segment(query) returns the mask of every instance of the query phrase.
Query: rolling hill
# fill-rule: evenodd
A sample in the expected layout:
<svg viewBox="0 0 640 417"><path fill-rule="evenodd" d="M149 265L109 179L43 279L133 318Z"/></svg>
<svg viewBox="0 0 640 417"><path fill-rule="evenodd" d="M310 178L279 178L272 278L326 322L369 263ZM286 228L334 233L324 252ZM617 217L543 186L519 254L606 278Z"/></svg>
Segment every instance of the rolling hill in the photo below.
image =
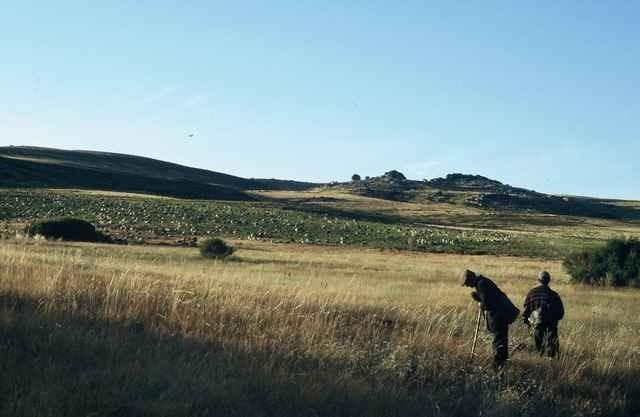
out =
<svg viewBox="0 0 640 417"><path fill-rule="evenodd" d="M207 170L188 167L144 157L113 153L86 151L74 151L35 147L11 146L0 148L0 187L23 187L96 189L110 191L135 192L185 198L232 200L250 200L256 198L244 193L248 190L305 190L318 184L270 179L248 179Z"/></svg>
<svg viewBox="0 0 640 417"><path fill-rule="evenodd" d="M87 220L121 240L131 242L164 242L189 245L202 236L213 235L237 239L282 241L326 245L353 245L438 252L479 253L556 257L575 249L597 244L613 236L640 236L640 203L579 197L555 196L515 187L478 175L455 174L423 181L410 180L397 170L363 180L321 185L293 181L248 179L131 155L25 147L0 147L0 236L14 236L25 224L41 218L72 216ZM149 198L150 195L176 197L183 200ZM137 193L149 196L124 195L120 193Z"/></svg>
<svg viewBox="0 0 640 417"><path fill-rule="evenodd" d="M16 159L0 156L0 187L13 188L48 188L83 189L159 195L180 198L227 200L251 200L252 197L240 190L234 188L179 179L166 179L142 176L115 172L81 168L52 163L35 162L31 160Z"/></svg>
<svg viewBox="0 0 640 417"><path fill-rule="evenodd" d="M393 170L376 177L368 177L363 180L329 184L318 184L286 180L245 178L207 170L188 167L145 157L115 153L65 150L35 147L11 146L0 148L0 187L13 188L46 188L85 189L148 194L193 199L244 201L266 198L271 199L274 193L291 192L295 193L284 200L298 208L337 215L338 201L314 201L314 193L323 188L337 191L345 195L359 196L397 203L413 203L430 210L446 211L470 208L482 213L520 214L535 213L544 215L623 220L640 220L640 211L636 205L630 205L620 201L581 197L551 195L511 186L483 176L454 173L442 178L419 181L407 179L401 172ZM365 208L350 215L360 218L380 217L378 212Z"/></svg>

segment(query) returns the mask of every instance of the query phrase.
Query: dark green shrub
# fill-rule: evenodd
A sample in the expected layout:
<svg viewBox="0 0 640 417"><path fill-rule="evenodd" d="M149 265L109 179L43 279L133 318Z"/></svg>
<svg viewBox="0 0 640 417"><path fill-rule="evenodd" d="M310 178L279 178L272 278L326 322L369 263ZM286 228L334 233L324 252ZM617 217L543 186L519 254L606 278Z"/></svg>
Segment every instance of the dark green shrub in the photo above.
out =
<svg viewBox="0 0 640 417"><path fill-rule="evenodd" d="M84 220L73 218L55 218L36 221L32 223L25 228L25 233L29 236L33 236L40 235L48 239L59 239L71 241L98 242L103 242L108 243L112 242L112 238L101 232L96 230L92 224Z"/></svg>
<svg viewBox="0 0 640 417"><path fill-rule="evenodd" d="M604 246L570 255L563 261L563 266L574 282L578 282L595 285L640 287L640 240L633 239L611 239Z"/></svg>
<svg viewBox="0 0 640 417"><path fill-rule="evenodd" d="M217 259L223 259L235 252L235 248L229 245L221 239L217 238L209 238L199 243L200 252L203 257Z"/></svg>

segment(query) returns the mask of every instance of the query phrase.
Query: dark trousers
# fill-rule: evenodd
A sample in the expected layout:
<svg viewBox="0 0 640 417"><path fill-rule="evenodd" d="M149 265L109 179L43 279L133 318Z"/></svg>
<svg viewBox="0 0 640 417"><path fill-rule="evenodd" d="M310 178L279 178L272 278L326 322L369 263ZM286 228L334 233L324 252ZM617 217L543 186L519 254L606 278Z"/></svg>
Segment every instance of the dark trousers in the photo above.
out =
<svg viewBox="0 0 640 417"><path fill-rule="evenodd" d="M559 344L557 323L553 324L540 324L535 327L534 332L534 338L537 351L542 355L546 355L553 358L559 351Z"/></svg>
<svg viewBox="0 0 640 417"><path fill-rule="evenodd" d="M504 365L509 356L508 347L508 325L505 321L505 323L496 323L492 330L493 338L492 344L494 353L494 358L493 365L495 369L501 369Z"/></svg>

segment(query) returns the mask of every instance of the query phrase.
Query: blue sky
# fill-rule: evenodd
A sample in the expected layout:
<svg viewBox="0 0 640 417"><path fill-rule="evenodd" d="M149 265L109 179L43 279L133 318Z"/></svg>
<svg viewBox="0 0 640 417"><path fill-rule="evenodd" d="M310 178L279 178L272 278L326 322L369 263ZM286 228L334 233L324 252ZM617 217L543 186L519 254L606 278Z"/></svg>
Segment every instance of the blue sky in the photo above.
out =
<svg viewBox="0 0 640 417"><path fill-rule="evenodd" d="M0 6L0 145L31 145L131 153L248 177L271 177L319 181L345 180L355 173L374 176L395 168L418 180L458 172L481 174L514 185L545 192L639 199L640 170L635 166L640 150L640 55L639 2L498 2L352 1L217 2L213 1L3 2Z"/></svg>

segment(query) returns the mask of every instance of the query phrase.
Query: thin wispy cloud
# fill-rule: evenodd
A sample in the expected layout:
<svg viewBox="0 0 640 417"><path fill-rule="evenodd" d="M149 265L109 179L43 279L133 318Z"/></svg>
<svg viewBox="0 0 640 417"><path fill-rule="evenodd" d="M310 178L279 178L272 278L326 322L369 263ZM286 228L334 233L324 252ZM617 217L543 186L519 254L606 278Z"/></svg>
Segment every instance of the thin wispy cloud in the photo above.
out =
<svg viewBox="0 0 640 417"><path fill-rule="evenodd" d="M183 107L189 109L195 108L199 108L205 105L208 101L207 97L201 94L195 94L188 97L187 98L184 102L184 103Z"/></svg>
<svg viewBox="0 0 640 417"><path fill-rule="evenodd" d="M157 90L146 95L140 100L140 104L146 106L155 103L164 99L176 93L180 90L180 86L171 85L160 88L162 89Z"/></svg>

